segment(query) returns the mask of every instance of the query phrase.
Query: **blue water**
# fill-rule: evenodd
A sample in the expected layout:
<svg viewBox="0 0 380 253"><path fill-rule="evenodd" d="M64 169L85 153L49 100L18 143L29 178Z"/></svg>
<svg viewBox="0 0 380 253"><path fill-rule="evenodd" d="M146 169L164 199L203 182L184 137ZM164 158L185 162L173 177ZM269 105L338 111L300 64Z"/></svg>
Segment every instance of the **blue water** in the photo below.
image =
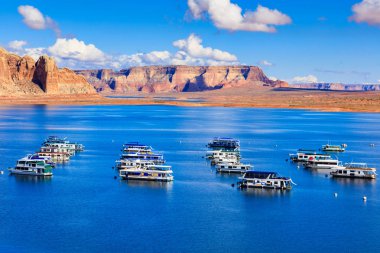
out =
<svg viewBox="0 0 380 253"><path fill-rule="evenodd" d="M316 148L328 142L335 144L348 143L348 151L338 156L344 161L367 162L371 165L380 168L380 114L316 112L301 110L173 107L168 106L20 106L0 108L0 168L4 170L26 154L36 151L44 139L49 135L67 136L70 140L82 143L86 146L85 152L73 157L70 162L55 169L53 177L46 180L19 176L0 175L0 252L71 252L297 252L380 252L380 202L379 185L376 181L356 180L335 180L318 173L312 173L286 161L288 154L299 148ZM297 185L289 192L266 190L241 191L230 185L237 182L237 176L218 175L202 157L206 150L205 144L214 136L238 137L241 141L243 161L253 163L256 170L274 170L285 176L290 176ZM125 182L114 178L116 172L112 168L120 153L121 145L127 141L138 141L150 144L158 151L162 151L168 164L173 166L175 181L171 183ZM363 202L364 194L368 200Z"/></svg>

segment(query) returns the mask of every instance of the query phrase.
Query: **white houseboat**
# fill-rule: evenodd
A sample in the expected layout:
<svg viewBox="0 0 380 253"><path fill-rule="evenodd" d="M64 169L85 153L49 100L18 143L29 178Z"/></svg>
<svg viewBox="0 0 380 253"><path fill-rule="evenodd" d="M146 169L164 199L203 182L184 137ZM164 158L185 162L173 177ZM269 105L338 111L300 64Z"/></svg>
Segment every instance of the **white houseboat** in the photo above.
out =
<svg viewBox="0 0 380 253"><path fill-rule="evenodd" d="M173 172L171 168L171 166L159 165L148 165L148 166L141 168L142 167L137 167L125 169L123 169L119 171L119 175L122 179L129 180L139 180L160 181L165 181L163 182L173 181L174 177L173 176Z"/></svg>
<svg viewBox="0 0 380 253"><path fill-rule="evenodd" d="M151 161L156 164L164 164L165 162L165 161L162 154L157 154L135 153L123 153L121 156L121 160L144 160Z"/></svg>
<svg viewBox="0 0 380 253"><path fill-rule="evenodd" d="M330 174L334 177L356 178L373 179L375 179L377 175L376 172L376 168L369 168L367 164L365 163L348 163L344 165L344 168L334 169Z"/></svg>
<svg viewBox="0 0 380 253"><path fill-rule="evenodd" d="M321 151L330 152L344 152L346 147L348 146L345 144L339 145L335 145L325 144L327 145L323 145L321 149L323 150Z"/></svg>
<svg viewBox="0 0 380 253"><path fill-rule="evenodd" d="M52 167L51 165L46 163L45 160L35 155L27 155L27 156L23 158L18 160L16 165L14 168L10 168L8 169L11 174L27 175L38 176L52 176Z"/></svg>
<svg viewBox="0 0 380 253"><path fill-rule="evenodd" d="M41 147L39 151L35 154L37 154L40 156L47 156L51 157L52 160L58 162L64 162L69 161L70 157L70 153L61 150L61 149L45 146L46 147Z"/></svg>
<svg viewBox="0 0 380 253"><path fill-rule="evenodd" d="M311 150L299 149L296 154L289 154L290 158L293 162L306 162L319 158L331 158L331 156L327 154L322 154L315 152L317 151Z"/></svg>
<svg viewBox="0 0 380 253"><path fill-rule="evenodd" d="M216 165L216 170L221 173L244 173L252 169L252 166L248 164L236 163L220 163Z"/></svg>
<svg viewBox="0 0 380 253"><path fill-rule="evenodd" d="M214 165L221 163L238 163L240 162L240 158L238 156L234 155L226 155L225 157L215 158L211 160L211 164Z"/></svg>
<svg viewBox="0 0 380 253"><path fill-rule="evenodd" d="M127 169L137 167L143 168L148 166L149 165L153 165L155 164L151 161L147 160L142 160L136 159L138 160L134 160L122 159L124 160L120 160L116 161L116 166L119 170L122 169Z"/></svg>
<svg viewBox="0 0 380 253"><path fill-rule="evenodd" d="M292 181L290 178L284 177L280 177L276 172L252 171L247 171L240 179L238 183L239 187L242 188L262 188L277 189L288 190L292 188Z"/></svg>
<svg viewBox="0 0 380 253"><path fill-rule="evenodd" d="M308 161L304 166L307 168L314 169L323 169L327 170L332 169L338 169L343 168L343 166L342 162L337 159L334 159L330 157L318 157L313 160Z"/></svg>
<svg viewBox="0 0 380 253"><path fill-rule="evenodd" d="M238 151L234 151L216 150L206 151L206 158L208 159L212 159L221 158L225 157L229 155L234 155L240 158L240 152Z"/></svg>

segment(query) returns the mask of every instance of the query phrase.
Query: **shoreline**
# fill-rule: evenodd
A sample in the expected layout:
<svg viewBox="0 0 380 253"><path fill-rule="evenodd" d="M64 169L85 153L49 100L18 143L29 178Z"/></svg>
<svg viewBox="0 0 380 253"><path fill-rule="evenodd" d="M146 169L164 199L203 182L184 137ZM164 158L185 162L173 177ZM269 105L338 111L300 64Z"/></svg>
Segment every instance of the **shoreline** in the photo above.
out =
<svg viewBox="0 0 380 253"><path fill-rule="evenodd" d="M25 105L163 105L197 107L265 108L288 109L297 109L312 110L330 112L357 112L380 113L380 92L361 92L349 93L345 92L307 91L280 91L265 89L247 91L241 90L226 90L182 93L125 94L124 98L121 94L101 94L90 95L86 94L76 95L50 95L6 96L0 96L1 101L0 106ZM108 96L117 96L117 98L112 98Z"/></svg>

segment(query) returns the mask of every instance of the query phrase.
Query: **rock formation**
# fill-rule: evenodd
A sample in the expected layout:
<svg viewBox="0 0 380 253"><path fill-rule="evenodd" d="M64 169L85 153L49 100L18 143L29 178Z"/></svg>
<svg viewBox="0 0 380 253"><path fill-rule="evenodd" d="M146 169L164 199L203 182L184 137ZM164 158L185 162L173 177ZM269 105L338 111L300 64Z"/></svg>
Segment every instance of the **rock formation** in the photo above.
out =
<svg viewBox="0 0 380 253"><path fill-rule="evenodd" d="M0 48L0 95L12 95L35 94L95 94L96 92L94 88L89 84L83 76L79 76L69 69L58 69L53 59L47 56L41 56L36 63L31 57L27 56L22 57L8 52L4 49Z"/></svg>
<svg viewBox="0 0 380 253"><path fill-rule="evenodd" d="M286 88L295 89L315 90L336 91L380 91L380 84L352 84L332 83L307 83L303 84L289 84Z"/></svg>
<svg viewBox="0 0 380 253"><path fill-rule="evenodd" d="M147 66L143 67L132 67L128 69L124 69L116 72L110 69L92 70L79 70L74 72L84 76L99 92L108 93L113 92L119 94L132 92L189 92L228 88L244 86L248 88L259 88L265 86L278 87L283 86L287 87L287 83L280 81L273 81L267 78L260 68L252 66Z"/></svg>

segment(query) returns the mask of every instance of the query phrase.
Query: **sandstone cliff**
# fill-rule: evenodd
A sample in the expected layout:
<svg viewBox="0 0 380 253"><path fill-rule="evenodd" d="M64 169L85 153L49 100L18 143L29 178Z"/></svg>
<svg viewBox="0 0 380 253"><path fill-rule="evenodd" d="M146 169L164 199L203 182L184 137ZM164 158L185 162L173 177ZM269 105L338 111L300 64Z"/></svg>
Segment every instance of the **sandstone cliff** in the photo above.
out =
<svg viewBox="0 0 380 253"><path fill-rule="evenodd" d="M14 95L37 94L95 94L96 92L94 88L89 84L83 76L79 76L69 69L58 69L53 59L47 56L41 56L36 63L31 57L27 56L22 57L8 52L4 49L0 48L0 95Z"/></svg>
<svg viewBox="0 0 380 253"><path fill-rule="evenodd" d="M128 69L124 69L116 72L110 69L92 70L78 70L76 73L84 76L99 92L108 93L114 92L118 94L138 92L176 92L199 91L238 87L259 88L264 86L279 87L287 87L287 83L280 81L272 81L268 79L260 68L252 66L148 66L144 67L132 67Z"/></svg>

